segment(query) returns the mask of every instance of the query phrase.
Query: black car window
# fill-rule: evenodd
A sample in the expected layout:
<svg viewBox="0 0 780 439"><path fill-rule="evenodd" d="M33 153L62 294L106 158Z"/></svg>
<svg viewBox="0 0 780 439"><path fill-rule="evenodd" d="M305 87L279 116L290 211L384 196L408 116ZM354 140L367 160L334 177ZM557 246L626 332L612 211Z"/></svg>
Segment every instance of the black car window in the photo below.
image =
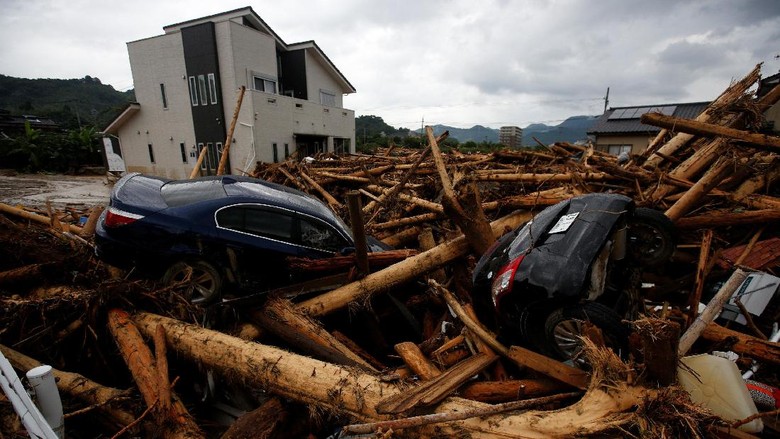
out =
<svg viewBox="0 0 780 439"><path fill-rule="evenodd" d="M231 206L218 211L216 217L217 223L220 227L260 236L291 242L293 241L295 221L293 217L285 213L253 207L241 206Z"/></svg>
<svg viewBox="0 0 780 439"><path fill-rule="evenodd" d="M347 242L332 228L323 223L301 219L300 227L301 231L301 242L304 246L336 252L348 246Z"/></svg>

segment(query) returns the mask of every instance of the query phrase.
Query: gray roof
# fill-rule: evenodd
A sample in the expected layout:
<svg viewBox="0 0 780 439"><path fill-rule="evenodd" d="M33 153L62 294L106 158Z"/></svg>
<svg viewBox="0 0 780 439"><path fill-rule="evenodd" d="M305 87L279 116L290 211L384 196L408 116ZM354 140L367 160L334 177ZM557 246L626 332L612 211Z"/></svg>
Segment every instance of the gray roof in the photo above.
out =
<svg viewBox="0 0 780 439"><path fill-rule="evenodd" d="M676 117L688 119L693 119L699 115L711 102L696 102L694 103L685 103L635 106L625 107L614 107L609 109L596 120L588 132L588 134L600 135L609 134L619 134L642 133L653 134L659 132L661 128L640 123L640 115L649 112L659 112Z"/></svg>

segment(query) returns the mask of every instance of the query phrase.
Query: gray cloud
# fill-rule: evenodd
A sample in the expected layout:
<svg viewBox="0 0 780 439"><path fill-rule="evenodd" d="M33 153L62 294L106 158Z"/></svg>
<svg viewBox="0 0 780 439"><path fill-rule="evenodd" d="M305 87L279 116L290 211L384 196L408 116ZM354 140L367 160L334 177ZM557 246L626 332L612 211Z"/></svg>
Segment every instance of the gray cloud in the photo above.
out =
<svg viewBox="0 0 780 439"><path fill-rule="evenodd" d="M710 100L717 96L733 78L746 74L757 62L765 61L765 74L777 72L780 62L772 57L780 51L780 2L769 0L628 1L624 0L489 0L477 4L467 0L395 1L343 0L336 5L326 0L294 0L281 6L278 2L262 1L251 6L287 43L314 39L359 91L344 101L359 114L376 114L395 125L418 126L423 117L432 123L449 123L457 126L515 124L560 120L572 115L601 113L606 87L610 87L612 105ZM96 76L122 90L132 86L125 42L160 34L163 26L248 5L243 0L228 0L218 3L194 0L185 3L144 0L107 5L94 0L74 0L65 4L54 0L6 0L0 22L0 73L23 77L71 77Z"/></svg>

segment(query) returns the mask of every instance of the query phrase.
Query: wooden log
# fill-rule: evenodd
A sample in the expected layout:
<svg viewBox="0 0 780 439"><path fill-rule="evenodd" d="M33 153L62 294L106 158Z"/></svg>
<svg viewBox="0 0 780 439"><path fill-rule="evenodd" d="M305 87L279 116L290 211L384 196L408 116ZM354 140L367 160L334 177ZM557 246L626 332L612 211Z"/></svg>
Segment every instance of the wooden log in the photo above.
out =
<svg viewBox="0 0 780 439"><path fill-rule="evenodd" d="M267 302L262 311L252 313L251 318L262 327L290 344L318 357L336 363L357 366L369 371L376 371L371 365L344 345L313 320L297 311L289 301L280 299L272 299Z"/></svg>
<svg viewBox="0 0 780 439"><path fill-rule="evenodd" d="M770 363L776 366L780 366L780 343L767 341L747 334L729 329L714 323L709 323L700 336L705 340L727 346L726 348L739 354L756 360L762 362Z"/></svg>
<svg viewBox="0 0 780 439"><path fill-rule="evenodd" d="M240 111L246 89L246 86L242 85L239 90L239 94L231 121L224 144L222 153L216 173L218 176L224 174L228 159L234 131ZM255 119L258 117L255 113Z"/></svg>
<svg viewBox="0 0 780 439"><path fill-rule="evenodd" d="M108 325L111 332L145 402L148 408L152 408L156 406L162 395L171 395L172 401L167 412L161 409L167 405L163 404L152 410L160 428L160 432L164 437L173 438L203 438L203 434L181 401L172 393L162 392L159 388L159 373L151 352L144 342L139 332L126 312L118 309L111 309L108 314ZM161 323L157 323L148 335L153 338Z"/></svg>
<svg viewBox="0 0 780 439"><path fill-rule="evenodd" d="M433 128L427 125L426 132L443 190L442 202L445 212L459 227L473 251L481 256L491 245L496 240L489 223L481 207L480 196L475 184L466 185L460 196L456 195L436 139L433 134Z"/></svg>
<svg viewBox="0 0 780 439"><path fill-rule="evenodd" d="M701 215L680 218L675 224L678 229L688 229L711 228L749 224L766 224L780 221L780 209L764 209L755 211L725 211L721 210L717 211L711 211Z"/></svg>
<svg viewBox="0 0 780 439"><path fill-rule="evenodd" d="M45 216L30 212L23 209L17 208L4 203L0 203L0 212L12 215L42 224L46 225L50 225L52 220L50 217ZM66 227L72 233L79 235L82 229L78 226L69 223Z"/></svg>
<svg viewBox="0 0 780 439"><path fill-rule="evenodd" d="M680 339L678 351L678 356L684 356L696 341L707 326L720 312L723 306L747 277L747 273L740 269L736 269L732 274L728 280L719 290L704 310L688 328Z"/></svg>
<svg viewBox="0 0 780 439"><path fill-rule="evenodd" d="M696 121L705 122L712 120L712 116L716 111L716 109L726 107L740 98L760 79L760 63L747 75L739 81L731 85L714 101L700 114L695 119ZM676 152L687 144L693 137L691 134L681 133L677 133L670 141L665 144L655 153L650 156L644 165L645 168L651 169L660 165L663 160L663 156L673 156Z"/></svg>
<svg viewBox="0 0 780 439"><path fill-rule="evenodd" d="M0 272L0 285L4 286L8 286L23 283L28 283L41 277L47 264L31 264Z"/></svg>
<svg viewBox="0 0 780 439"><path fill-rule="evenodd" d="M444 297L451 309L465 325L469 329L484 342L498 353L506 357L522 367L527 367L580 389L587 389L588 377L583 371L554 360L540 354L518 346L512 346L508 348L503 345L480 324L472 319L452 294L446 289L429 280L429 285Z"/></svg>
<svg viewBox="0 0 780 439"><path fill-rule="evenodd" d="M351 191L347 193L348 207L349 211L351 228L353 233L355 248L355 253L354 258L360 276L364 276L369 273L369 265L367 241L361 207L360 193L356 191Z"/></svg>
<svg viewBox="0 0 780 439"><path fill-rule="evenodd" d="M104 206L96 206L91 209L86 222L80 232L80 236L87 238L93 236L95 232L96 226L100 216L105 208Z"/></svg>
<svg viewBox="0 0 780 439"><path fill-rule="evenodd" d="M394 248L400 247L406 243L416 239L420 231L420 227L414 226L399 231L392 235L384 237L380 240L385 244Z"/></svg>
<svg viewBox="0 0 780 439"><path fill-rule="evenodd" d="M371 228L374 230L383 230L392 229L436 221L442 218L445 214L441 213L427 213L414 216L411 216L372 225Z"/></svg>
<svg viewBox="0 0 780 439"><path fill-rule="evenodd" d="M581 394L572 392L573 393L561 394L547 397L537 398L533 400L516 401L500 405L474 409L461 412L441 413L416 416L394 420L347 426L342 429L343 434L353 434L365 435L372 434L376 437L386 437L383 433L384 429L389 433L395 433L395 430L402 430L434 424L487 416L517 410L522 410L537 406L573 398Z"/></svg>
<svg viewBox="0 0 780 439"><path fill-rule="evenodd" d="M426 381L422 384L406 391L389 397L381 401L376 407L378 413L403 413L417 407L431 406L440 402L464 383L483 370L496 360L499 356L478 353L453 367L441 374Z"/></svg>
<svg viewBox="0 0 780 439"><path fill-rule="evenodd" d="M723 158L717 163L698 181L676 202L664 214L675 222L695 208L701 200L725 178L732 170L734 163L730 158Z"/></svg>
<svg viewBox="0 0 780 439"><path fill-rule="evenodd" d="M556 380L540 378L541 379L530 379L499 381L485 381L470 383L462 387L459 394L464 398L492 404L538 397L561 392L571 388L569 385Z"/></svg>
<svg viewBox="0 0 780 439"><path fill-rule="evenodd" d="M207 367L228 375L240 377L250 386L260 386L275 394L301 402L348 415L364 422L378 421L389 418L375 411L376 404L384 398L401 392L397 386L381 382L378 378L361 372L286 352L280 349L238 339L219 332L195 326L176 320L147 313L139 313L134 317L139 329L148 335L161 323L165 326L168 345L184 357L200 362ZM635 406L655 396L646 388L631 386L621 380L616 380L611 387L592 387L579 402L563 410L545 411L531 411L510 416L493 415L482 418L440 424L434 429L419 428L411 432L419 437L437 435L451 436L467 434L483 436L494 435L501 437L544 437L606 433L634 421ZM438 413L451 412L490 407L485 404L450 396L432 410Z"/></svg>
<svg viewBox="0 0 780 439"><path fill-rule="evenodd" d="M288 413L282 404L280 399L276 397L272 397L266 401L258 408L239 417L219 439L234 439L267 438L278 437L280 426L284 424L288 417Z"/></svg>
<svg viewBox="0 0 780 439"><path fill-rule="evenodd" d="M714 234L711 229L706 229L703 235L700 249L699 260L697 266L694 291L690 296L688 302L688 324L692 323L698 315L698 309L704 285L708 272L707 267L709 267L710 255L710 248Z"/></svg>
<svg viewBox="0 0 780 439"><path fill-rule="evenodd" d="M438 376L441 375L441 371L426 357L415 343L409 342L403 342L395 345L394 349L411 370L421 378L425 380L429 380Z"/></svg>
<svg viewBox="0 0 780 439"><path fill-rule="evenodd" d="M157 382L159 409L164 412L168 412L171 408L172 395L171 394L171 386L168 373L167 351L165 341L165 331L163 325L158 325L153 337L156 365L155 369Z"/></svg>
<svg viewBox="0 0 780 439"><path fill-rule="evenodd" d="M641 122L645 124L657 126L691 134L708 137L725 137L731 139L749 143L754 147L776 152L780 151L780 137L750 132L733 128L671 116L664 115L660 113L646 113L641 116Z"/></svg>
<svg viewBox="0 0 780 439"><path fill-rule="evenodd" d="M333 337L341 343L352 352L358 355L376 370L381 371L386 370L387 366L382 363L351 339L344 334L336 330L332 332Z"/></svg>
<svg viewBox="0 0 780 439"><path fill-rule="evenodd" d="M329 258L315 259L292 257L287 257L286 260L291 271L296 272L331 272L344 271L354 266L355 260L354 256L350 255L346 256L334 256ZM416 250L410 249L399 249L368 253L367 259L369 266L374 268L385 267L404 260L420 253Z"/></svg>
<svg viewBox="0 0 780 439"><path fill-rule="evenodd" d="M417 197L412 196L402 193L397 194L398 199L422 208L434 213L444 214L444 209L441 204L433 202ZM367 185L366 189L376 193L385 193L390 191L390 189L386 189L375 185Z"/></svg>
<svg viewBox="0 0 780 439"><path fill-rule="evenodd" d="M127 395L127 391L104 386L88 378L76 373L53 369L52 370L59 391L88 405L93 406L100 412L108 416L119 426L127 426L134 422L136 418L132 413L117 407L112 403L119 398ZM0 350L16 370L26 371L41 365L42 363L4 345L0 345Z"/></svg>
<svg viewBox="0 0 780 439"><path fill-rule="evenodd" d="M497 173L487 174L473 174L470 178L475 181L488 182L519 182L539 184L544 183L554 183L580 181L604 181L615 180L616 176L601 172L595 172L593 173L572 173L550 174L534 173L512 174L501 174Z"/></svg>
<svg viewBox="0 0 780 439"><path fill-rule="evenodd" d="M199 176L201 169L200 169L205 158L208 153L208 148L204 146L199 153L198 158L194 167L189 176L189 179L193 179Z"/></svg>
<svg viewBox="0 0 780 439"><path fill-rule="evenodd" d="M672 321L654 318L643 318L632 323L641 340L642 351L645 374L645 382L658 386L666 386L674 384L677 380L678 346L681 330L680 325Z"/></svg>
<svg viewBox="0 0 780 439"><path fill-rule="evenodd" d="M329 292L297 304L298 309L311 316L325 315L342 308L351 302L363 300L374 294L388 290L416 278L422 274L442 266L467 253L468 245L464 237L461 235L432 249L371 274L362 279ZM504 233L506 228L512 229L531 218L531 214L524 212L516 212L493 222L492 227L493 232L497 237Z"/></svg>
<svg viewBox="0 0 780 439"><path fill-rule="evenodd" d="M419 247L422 251L427 251L433 249L437 244L435 238L434 238L432 229L429 227L425 227L422 231L418 237ZM431 272L429 276L438 282L443 284L446 280L446 274L443 268L439 268Z"/></svg>
<svg viewBox="0 0 780 439"><path fill-rule="evenodd" d="M324 198L327 203L333 208L339 208L343 205L339 202L327 191L308 175L303 169L299 168L298 172L302 179Z"/></svg>

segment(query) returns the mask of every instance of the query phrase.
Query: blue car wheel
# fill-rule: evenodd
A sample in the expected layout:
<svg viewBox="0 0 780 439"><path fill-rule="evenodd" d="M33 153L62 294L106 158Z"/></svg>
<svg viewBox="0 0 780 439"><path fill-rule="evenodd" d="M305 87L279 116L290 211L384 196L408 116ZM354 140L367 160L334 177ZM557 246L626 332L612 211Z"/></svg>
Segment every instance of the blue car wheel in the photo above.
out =
<svg viewBox="0 0 780 439"><path fill-rule="evenodd" d="M163 277L163 283L168 285L181 284L186 286L187 299L194 304L209 304L215 302L220 296L222 284L222 277L217 269L207 262L201 261L197 261L187 262L181 261L173 264L165 273Z"/></svg>

